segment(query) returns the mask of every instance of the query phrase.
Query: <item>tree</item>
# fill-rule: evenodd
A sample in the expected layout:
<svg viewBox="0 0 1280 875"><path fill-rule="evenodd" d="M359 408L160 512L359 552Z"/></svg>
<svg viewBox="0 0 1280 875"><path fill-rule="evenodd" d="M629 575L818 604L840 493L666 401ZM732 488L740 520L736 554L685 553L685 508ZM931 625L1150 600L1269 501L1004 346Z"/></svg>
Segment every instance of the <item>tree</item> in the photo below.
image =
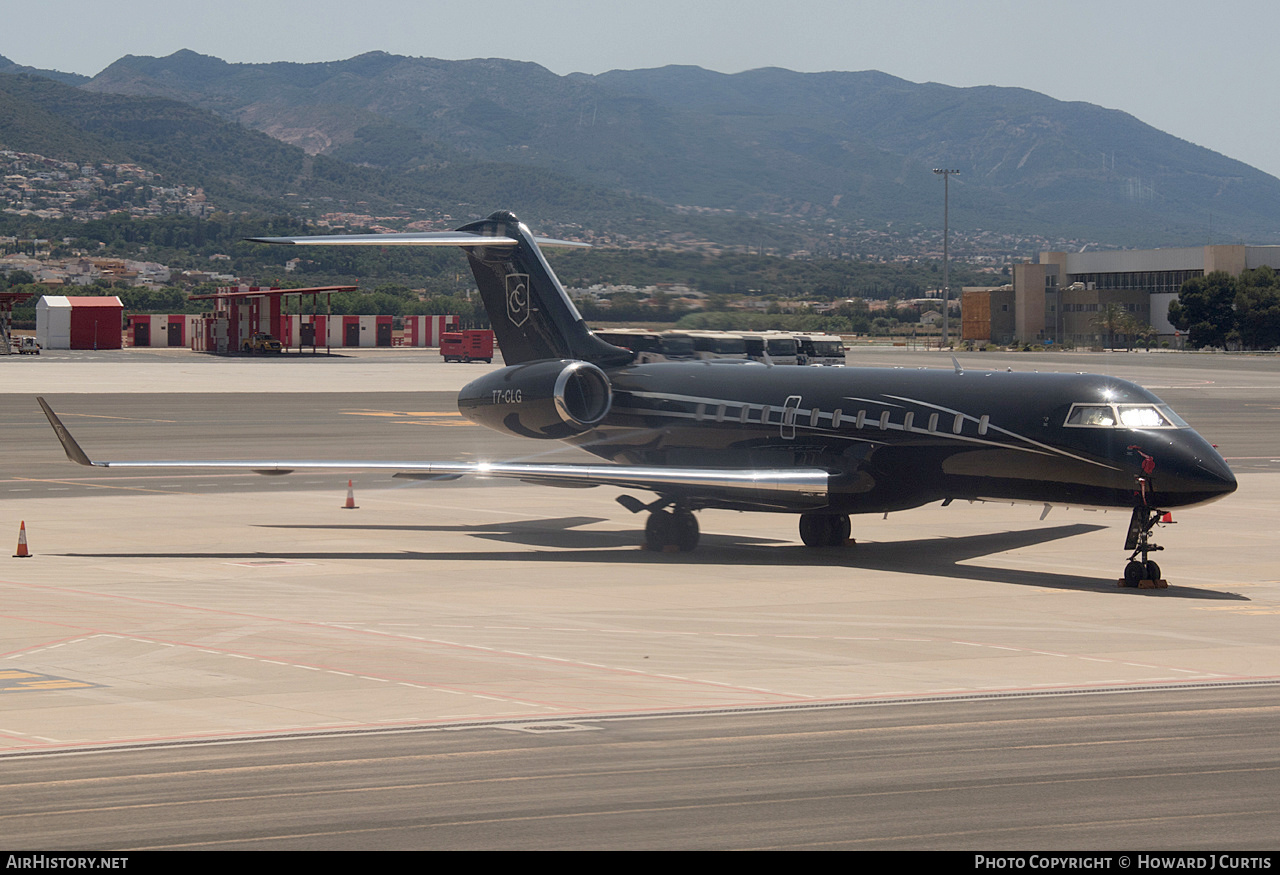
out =
<svg viewBox="0 0 1280 875"><path fill-rule="evenodd" d="M1109 303L1100 307L1099 311L1090 321L1093 326L1102 330L1107 334L1106 348L1112 348L1114 334L1118 331L1124 331L1125 320L1128 315L1121 305L1114 303Z"/></svg>
<svg viewBox="0 0 1280 875"><path fill-rule="evenodd" d="M1242 347L1249 349L1270 349L1280 346L1280 276L1268 266L1244 272L1239 279L1238 290L1233 301L1237 327Z"/></svg>
<svg viewBox="0 0 1280 875"><path fill-rule="evenodd" d="M1139 344L1148 349L1150 349L1158 337L1158 330L1150 324L1135 319L1136 324L1133 334L1136 338Z"/></svg>
<svg viewBox="0 0 1280 875"><path fill-rule="evenodd" d="M1195 347L1215 346L1224 347L1226 343L1226 335L1236 327L1235 301L1239 286L1236 278L1223 271L1214 271L1206 276L1193 278L1184 282L1177 299L1169 304L1169 320L1177 329L1190 332L1190 344Z"/></svg>

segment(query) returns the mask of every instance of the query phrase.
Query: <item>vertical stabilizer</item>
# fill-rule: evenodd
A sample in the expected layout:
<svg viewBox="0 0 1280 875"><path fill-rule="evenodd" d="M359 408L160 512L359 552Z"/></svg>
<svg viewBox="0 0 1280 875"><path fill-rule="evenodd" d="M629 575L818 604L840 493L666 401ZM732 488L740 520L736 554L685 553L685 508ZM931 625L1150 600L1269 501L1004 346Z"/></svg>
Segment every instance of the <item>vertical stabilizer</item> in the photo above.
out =
<svg viewBox="0 0 1280 875"><path fill-rule="evenodd" d="M604 367L620 366L634 358L631 352L604 342L592 333L548 264L529 230L510 211L499 211L480 221L463 226L457 231L518 240L517 245L467 246L465 250L504 360L507 365L545 359L579 359Z"/></svg>

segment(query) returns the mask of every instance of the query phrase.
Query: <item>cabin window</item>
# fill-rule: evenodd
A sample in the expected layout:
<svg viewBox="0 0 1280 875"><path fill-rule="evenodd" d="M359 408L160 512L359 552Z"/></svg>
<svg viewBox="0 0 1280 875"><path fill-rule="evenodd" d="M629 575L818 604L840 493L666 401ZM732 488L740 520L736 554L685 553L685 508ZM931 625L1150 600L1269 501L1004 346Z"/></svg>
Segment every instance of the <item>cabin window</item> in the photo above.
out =
<svg viewBox="0 0 1280 875"><path fill-rule="evenodd" d="M907 412L904 417L903 428L906 431L911 431L913 426L914 412Z"/></svg>
<svg viewBox="0 0 1280 875"><path fill-rule="evenodd" d="M837 429L840 427L842 419L842 409L835 409L832 414L832 428Z"/></svg>
<svg viewBox="0 0 1280 875"><path fill-rule="evenodd" d="M864 428L866 417L866 410L859 410L856 416L855 424L855 428L860 429Z"/></svg>
<svg viewBox="0 0 1280 875"><path fill-rule="evenodd" d="M987 433L989 425L989 415L984 415L979 418L978 433L981 436L985 436Z"/></svg>
<svg viewBox="0 0 1280 875"><path fill-rule="evenodd" d="M930 415L928 423L928 431L932 433L936 432L939 417L940 416L936 413Z"/></svg>
<svg viewBox="0 0 1280 875"><path fill-rule="evenodd" d="M890 414L887 410L881 413L879 420L879 426L880 430L887 430L888 428Z"/></svg>
<svg viewBox="0 0 1280 875"><path fill-rule="evenodd" d="M953 421L952 432L955 434L961 434L963 429L964 418L963 414L956 414Z"/></svg>
<svg viewBox="0 0 1280 875"><path fill-rule="evenodd" d="M811 427L818 427L820 416L820 410L816 407L812 409L809 423Z"/></svg>

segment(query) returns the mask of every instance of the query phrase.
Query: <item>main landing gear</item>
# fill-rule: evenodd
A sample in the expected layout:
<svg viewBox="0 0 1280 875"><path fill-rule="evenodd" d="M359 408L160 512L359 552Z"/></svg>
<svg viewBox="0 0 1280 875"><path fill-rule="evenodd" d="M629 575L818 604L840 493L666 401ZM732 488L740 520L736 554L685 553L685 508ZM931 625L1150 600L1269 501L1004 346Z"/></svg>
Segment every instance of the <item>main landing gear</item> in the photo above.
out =
<svg viewBox="0 0 1280 875"><path fill-rule="evenodd" d="M645 549L664 552L688 552L694 550L699 542L700 534L698 523L691 509L681 502L663 498L647 504L632 496L624 495L618 497L617 501L633 513L648 511L649 515L645 527ZM802 541L810 548L835 547L850 543L851 525L849 516L844 514L811 512L800 515L799 529Z"/></svg>
<svg viewBox="0 0 1280 875"><path fill-rule="evenodd" d="M1149 540L1152 530L1160 523L1174 523L1165 511L1144 506L1134 507L1124 549L1132 551L1121 582L1123 586L1138 588L1164 588L1169 584L1161 578L1161 569L1155 561L1149 558L1149 554L1165 549Z"/></svg>
<svg viewBox="0 0 1280 875"><path fill-rule="evenodd" d="M691 510L680 502L662 498L648 504L628 495L618 496L617 501L633 513L649 510L649 515L645 528L645 549L664 552L688 552L695 549L699 541L700 533L698 523Z"/></svg>
<svg viewBox="0 0 1280 875"><path fill-rule="evenodd" d="M700 533L698 523L692 512L686 508L677 505L670 510L661 509L652 511L646 523L645 530L646 547L651 550L688 552L694 550L698 544Z"/></svg>
<svg viewBox="0 0 1280 875"><path fill-rule="evenodd" d="M800 516L799 527L800 536L805 545L812 548L842 546L850 539L851 525L849 516L843 514L805 513Z"/></svg>

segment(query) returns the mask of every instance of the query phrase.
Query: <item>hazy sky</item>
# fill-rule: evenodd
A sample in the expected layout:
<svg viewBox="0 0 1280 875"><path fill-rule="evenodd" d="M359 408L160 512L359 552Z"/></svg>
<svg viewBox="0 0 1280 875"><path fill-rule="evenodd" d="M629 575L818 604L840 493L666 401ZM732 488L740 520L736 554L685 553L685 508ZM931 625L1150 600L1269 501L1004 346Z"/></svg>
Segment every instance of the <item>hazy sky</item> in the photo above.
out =
<svg viewBox="0 0 1280 875"><path fill-rule="evenodd" d="M341 60L371 50L448 59L499 57L536 62L559 74L689 64L729 73L770 65L804 72L878 70L916 82L933 81L956 86L996 85L1028 88L1062 100L1084 101L1126 111L1153 126L1280 176L1280 120L1276 106L1280 64L1272 44L1280 30L1280 4L1272 0L1105 0L843 0L714 0L644 0L629 4L572 0L307 0L209 0L189 6L165 0L0 0L0 54L19 64L93 75L124 54L163 56L184 48L236 62Z"/></svg>

